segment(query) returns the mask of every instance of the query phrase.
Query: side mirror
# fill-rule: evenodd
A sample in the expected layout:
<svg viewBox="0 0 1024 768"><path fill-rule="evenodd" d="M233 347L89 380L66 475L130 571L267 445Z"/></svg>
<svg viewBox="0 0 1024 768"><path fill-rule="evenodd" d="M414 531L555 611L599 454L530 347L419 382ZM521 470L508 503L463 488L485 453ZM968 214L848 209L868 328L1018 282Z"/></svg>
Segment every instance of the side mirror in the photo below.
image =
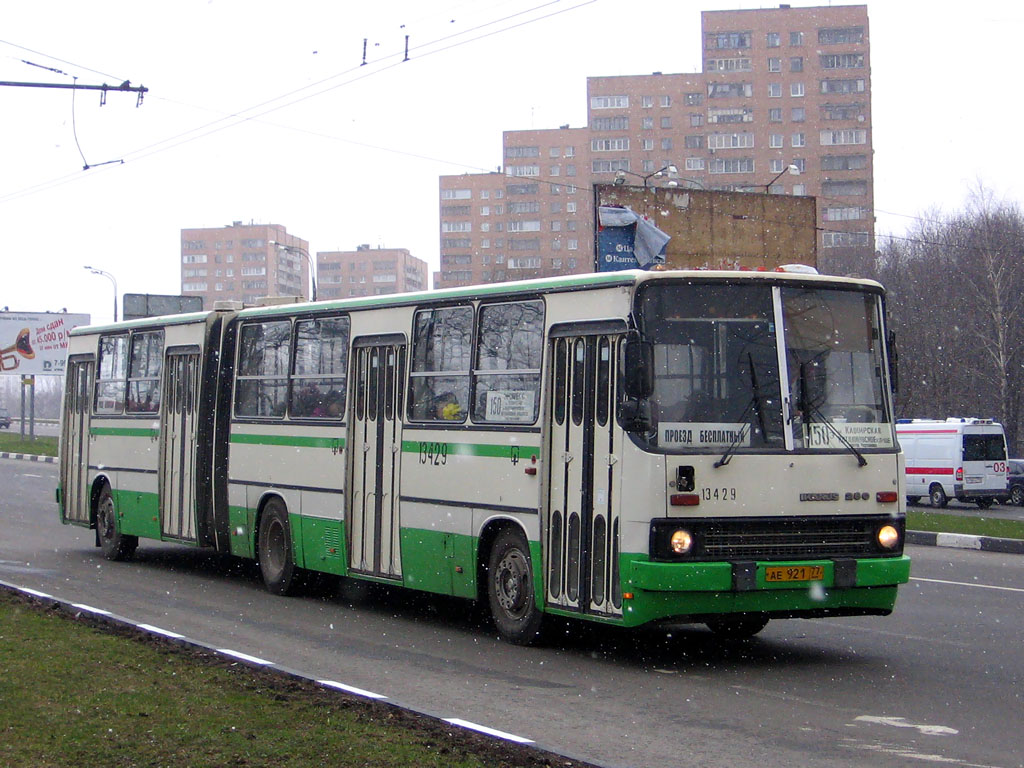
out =
<svg viewBox="0 0 1024 768"><path fill-rule="evenodd" d="M626 340L624 347L623 363L624 369L622 373L624 391L627 397L639 400L643 400L651 396L653 392L654 372L654 357L653 344L641 340L637 337L631 337Z"/></svg>
<svg viewBox="0 0 1024 768"><path fill-rule="evenodd" d="M894 395L898 392L898 355L896 343L896 336L894 331L889 331L887 347L891 389Z"/></svg>

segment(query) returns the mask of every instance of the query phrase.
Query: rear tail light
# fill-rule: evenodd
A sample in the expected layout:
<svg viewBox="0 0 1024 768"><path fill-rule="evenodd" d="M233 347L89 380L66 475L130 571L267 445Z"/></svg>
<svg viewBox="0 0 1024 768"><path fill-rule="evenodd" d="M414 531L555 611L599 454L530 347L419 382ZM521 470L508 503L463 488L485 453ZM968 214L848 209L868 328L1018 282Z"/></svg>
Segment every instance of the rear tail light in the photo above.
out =
<svg viewBox="0 0 1024 768"><path fill-rule="evenodd" d="M962 467L958 467L956 471L956 480L962 482L964 477L963 473L963 469Z"/></svg>
<svg viewBox="0 0 1024 768"><path fill-rule="evenodd" d="M898 493L895 491L876 492L876 502L881 503L892 503L898 501Z"/></svg>

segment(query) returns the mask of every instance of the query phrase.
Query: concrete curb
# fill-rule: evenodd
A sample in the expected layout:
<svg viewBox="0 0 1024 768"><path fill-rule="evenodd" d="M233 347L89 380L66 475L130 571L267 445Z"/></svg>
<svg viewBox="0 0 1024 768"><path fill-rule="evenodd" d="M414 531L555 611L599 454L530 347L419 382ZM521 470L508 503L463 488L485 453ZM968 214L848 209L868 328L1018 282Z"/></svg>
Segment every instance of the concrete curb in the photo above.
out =
<svg viewBox="0 0 1024 768"><path fill-rule="evenodd" d="M968 549L1007 554L1024 554L1024 540L1002 538L955 533L943 533L916 531L907 530L906 535L906 542L910 544L964 549Z"/></svg>
<svg viewBox="0 0 1024 768"><path fill-rule="evenodd" d="M42 463L56 463L56 457L50 456L43 456L32 454L0 452L0 459L11 459L24 460Z"/></svg>

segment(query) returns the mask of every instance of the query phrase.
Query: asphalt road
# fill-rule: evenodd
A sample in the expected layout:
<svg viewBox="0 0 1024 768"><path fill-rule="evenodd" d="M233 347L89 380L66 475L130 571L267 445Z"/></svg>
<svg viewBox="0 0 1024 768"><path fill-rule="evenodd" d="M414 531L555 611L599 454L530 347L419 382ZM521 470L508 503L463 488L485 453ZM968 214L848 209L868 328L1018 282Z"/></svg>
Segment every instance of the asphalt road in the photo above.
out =
<svg viewBox="0 0 1024 768"><path fill-rule="evenodd" d="M59 525L53 497L56 466L0 459L0 580L99 608L215 645L388 697L426 712L492 727L603 765L773 767L950 765L1007 767L1024 765L1024 610L1024 557L925 547L910 548L914 572L891 617L775 621L752 642L721 647L701 627L633 632L603 630L578 624L560 626L557 638L542 648L518 648L497 640L487 624L461 602L398 591L374 592L354 602L328 591L297 598L276 598L264 592L252 564L176 546L142 543L133 563L110 563L99 557L90 531Z"/></svg>

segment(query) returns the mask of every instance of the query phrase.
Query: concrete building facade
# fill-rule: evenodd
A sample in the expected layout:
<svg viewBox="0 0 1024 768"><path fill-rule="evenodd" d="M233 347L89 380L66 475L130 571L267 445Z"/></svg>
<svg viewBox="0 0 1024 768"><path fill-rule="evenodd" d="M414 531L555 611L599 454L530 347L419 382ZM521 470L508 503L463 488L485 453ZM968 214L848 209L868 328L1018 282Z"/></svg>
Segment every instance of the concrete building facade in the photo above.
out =
<svg viewBox="0 0 1024 768"><path fill-rule="evenodd" d="M428 289L428 266L426 262L414 256L405 248L372 248L368 245L360 245L353 251L317 251L316 256L319 300L380 295Z"/></svg>
<svg viewBox="0 0 1024 768"><path fill-rule="evenodd" d="M504 173L440 177L441 271L435 275L435 287L594 270L592 184L612 184L618 175L626 184L642 186L674 185L712 190L816 196L817 200L819 264L827 271L844 272L872 255L874 241L870 53L867 7L863 5L798 8L785 5L772 9L702 12L703 72L587 78L587 128L504 132L503 139ZM504 193L502 212L497 214L494 195ZM576 226L571 239L566 228L570 220ZM571 200L574 211L569 220L566 206ZM573 243L572 265L568 257L570 239ZM515 214L507 203L515 196Z"/></svg>
<svg viewBox="0 0 1024 768"><path fill-rule="evenodd" d="M217 300L233 300L251 304L265 296L292 296L310 299L308 242L288 233L284 225L245 223L235 221L230 225L218 228L190 228L181 230L181 294L203 296L204 309L211 309Z"/></svg>

